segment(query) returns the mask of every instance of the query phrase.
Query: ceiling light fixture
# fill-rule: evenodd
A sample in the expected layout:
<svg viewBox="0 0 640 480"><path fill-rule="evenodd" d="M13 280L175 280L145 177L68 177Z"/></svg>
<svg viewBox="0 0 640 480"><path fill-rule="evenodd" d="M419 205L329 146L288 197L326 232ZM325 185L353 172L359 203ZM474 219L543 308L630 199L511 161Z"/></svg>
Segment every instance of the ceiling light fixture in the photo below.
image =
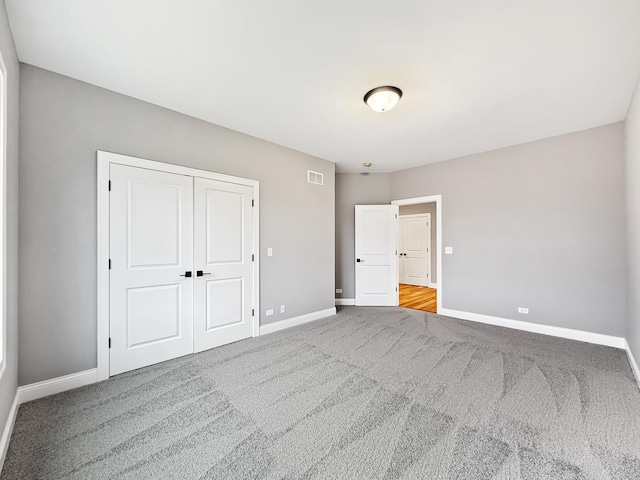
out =
<svg viewBox="0 0 640 480"><path fill-rule="evenodd" d="M372 165L372 163L370 162L364 162L363 165L365 167L371 167Z"/></svg>
<svg viewBox="0 0 640 480"><path fill-rule="evenodd" d="M373 89L366 93L364 97L364 102L376 112L385 112L395 107L404 93L398 88L393 86L382 86Z"/></svg>

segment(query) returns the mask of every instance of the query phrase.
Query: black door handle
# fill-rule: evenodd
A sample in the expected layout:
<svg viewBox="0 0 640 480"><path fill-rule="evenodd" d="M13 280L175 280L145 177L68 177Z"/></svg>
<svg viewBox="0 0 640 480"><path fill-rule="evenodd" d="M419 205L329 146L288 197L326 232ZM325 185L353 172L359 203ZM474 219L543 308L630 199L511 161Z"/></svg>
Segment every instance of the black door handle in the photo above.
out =
<svg viewBox="0 0 640 480"><path fill-rule="evenodd" d="M186 271L185 274L180 275L180 276L189 278L192 277L192 272L190 271Z"/></svg>
<svg viewBox="0 0 640 480"><path fill-rule="evenodd" d="M356 259L356 262L361 262L361 259L357 258L359 259Z"/></svg>
<svg viewBox="0 0 640 480"><path fill-rule="evenodd" d="M202 277L204 275L211 275L211 273L206 273L200 270L196 272L196 274L198 277Z"/></svg>

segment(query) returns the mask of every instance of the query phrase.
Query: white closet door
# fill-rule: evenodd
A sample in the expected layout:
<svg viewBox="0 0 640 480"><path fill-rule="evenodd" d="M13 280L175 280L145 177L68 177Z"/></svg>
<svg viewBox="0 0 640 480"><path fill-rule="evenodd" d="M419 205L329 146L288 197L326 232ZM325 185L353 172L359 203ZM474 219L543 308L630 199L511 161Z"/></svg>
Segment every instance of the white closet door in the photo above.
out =
<svg viewBox="0 0 640 480"><path fill-rule="evenodd" d="M355 267L356 287L356 306L397 306L399 302L398 289L398 267L396 254L397 244L397 223L398 205L355 205L355 247L356 263Z"/></svg>
<svg viewBox="0 0 640 480"><path fill-rule="evenodd" d="M253 222L252 209L253 188L248 186L199 178L195 178L195 221L194 258L196 273L194 284L195 291L194 314L194 342L195 352L201 351L253 336L253 320L252 316L254 284L253 253Z"/></svg>
<svg viewBox="0 0 640 480"><path fill-rule="evenodd" d="M110 168L111 191L110 196L110 336L111 340L110 359L110 374L113 375L188 354L193 351L193 278L185 275L193 270L193 177L113 164Z"/></svg>

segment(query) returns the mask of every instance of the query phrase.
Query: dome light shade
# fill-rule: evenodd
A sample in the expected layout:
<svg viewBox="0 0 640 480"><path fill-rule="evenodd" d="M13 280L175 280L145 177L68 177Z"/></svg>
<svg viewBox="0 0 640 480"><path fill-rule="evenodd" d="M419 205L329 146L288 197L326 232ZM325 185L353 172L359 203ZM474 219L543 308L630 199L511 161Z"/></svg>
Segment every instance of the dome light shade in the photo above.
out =
<svg viewBox="0 0 640 480"><path fill-rule="evenodd" d="M382 86L373 89L366 93L364 97L364 102L376 112L385 112L395 107L404 93L398 88L393 86Z"/></svg>

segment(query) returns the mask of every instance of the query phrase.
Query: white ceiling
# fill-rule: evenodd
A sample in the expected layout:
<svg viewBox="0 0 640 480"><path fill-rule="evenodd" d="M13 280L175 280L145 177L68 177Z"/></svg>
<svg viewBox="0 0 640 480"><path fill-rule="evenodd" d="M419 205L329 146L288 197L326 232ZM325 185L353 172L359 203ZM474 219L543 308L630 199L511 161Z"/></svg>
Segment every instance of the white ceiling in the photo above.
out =
<svg viewBox="0 0 640 480"><path fill-rule="evenodd" d="M640 2L636 0L356 0L168 0L6 0L19 60L335 162L339 171L363 171L362 161L374 162L370 171L387 172L548 137L623 120L640 70ZM389 84L401 88L405 94L395 110L375 114L361 99L370 88Z"/></svg>

